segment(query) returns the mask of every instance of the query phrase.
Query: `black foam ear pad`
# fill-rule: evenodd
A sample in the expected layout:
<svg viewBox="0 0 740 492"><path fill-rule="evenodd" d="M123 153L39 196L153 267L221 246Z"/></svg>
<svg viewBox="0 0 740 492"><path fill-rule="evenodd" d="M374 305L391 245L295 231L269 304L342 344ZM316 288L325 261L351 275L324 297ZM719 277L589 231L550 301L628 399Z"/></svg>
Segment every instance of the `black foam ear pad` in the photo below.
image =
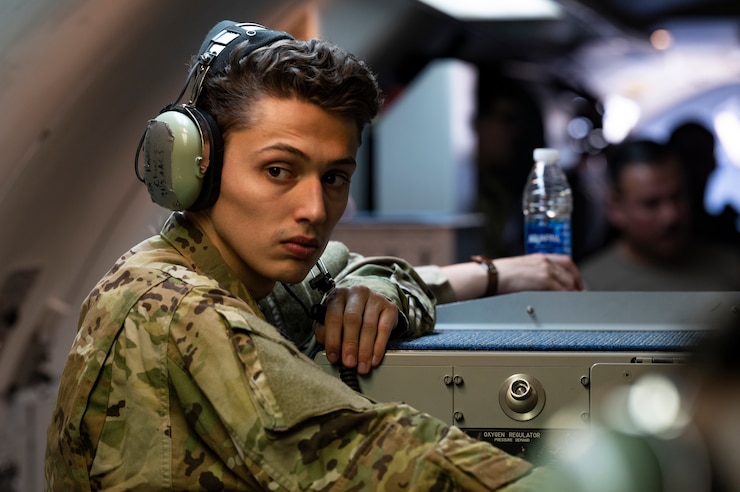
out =
<svg viewBox="0 0 740 492"><path fill-rule="evenodd" d="M201 122L201 128L207 129L209 152L209 163L204 174L201 186L201 191L197 199L188 209L193 211L205 209L211 207L216 201L219 196L223 163L224 143L221 131L214 118L207 112L199 108L189 108Z"/></svg>
<svg viewBox="0 0 740 492"><path fill-rule="evenodd" d="M223 141L220 130L214 118L196 105L204 77L208 73L219 73L227 68L233 48L246 41L248 48L244 56L259 48L270 44L280 39L294 39L283 31L274 31L257 24L222 21L211 29L200 47L197 66L191 72L186 83L186 88L196 73L192 96L189 104L173 104L166 108L155 118L150 120L139 150L143 150L145 162L143 179L154 202L172 210L199 210L212 206L218 198L223 160Z"/></svg>

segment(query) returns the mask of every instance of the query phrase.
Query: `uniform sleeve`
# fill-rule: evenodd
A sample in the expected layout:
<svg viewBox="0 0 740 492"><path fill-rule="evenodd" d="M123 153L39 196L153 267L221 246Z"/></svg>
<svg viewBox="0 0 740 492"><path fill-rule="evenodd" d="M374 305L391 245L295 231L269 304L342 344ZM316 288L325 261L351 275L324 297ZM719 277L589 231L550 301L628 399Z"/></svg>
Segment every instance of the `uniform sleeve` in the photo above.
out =
<svg viewBox="0 0 740 492"><path fill-rule="evenodd" d="M378 404L354 392L314 364L261 319L231 306L226 300L196 314L202 320L195 322L195 312L178 322L177 345L178 373L173 375L173 385L190 424L209 451L192 449L192 456L219 456L237 475L244 471L264 490L463 490L476 491L493 490L528 476L532 465L483 442L474 440L458 429L406 405L393 403ZM215 468L206 458L190 475L200 479Z"/></svg>
<svg viewBox="0 0 740 492"><path fill-rule="evenodd" d="M425 265L414 267L417 273L432 292L437 300L437 304L445 304L455 302L457 298L448 278L440 267L435 265Z"/></svg>
<svg viewBox="0 0 740 492"><path fill-rule="evenodd" d="M399 258L391 257L366 257L350 252L344 244L332 240L327 247L321 258L338 286L349 287L353 285L364 285L386 297L398 307L400 312L399 322L393 334L393 338L413 338L432 331L435 323L437 298L434 293L409 263ZM300 303L292 298L284 286L278 284L272 292L258 304L268 321L275 326L287 338L291 340L305 353L310 353L315 343L312 327L313 322L306 314ZM309 281L313 278L310 273L303 282L296 285L288 286L307 308L322 300L321 294L309 286Z"/></svg>
<svg viewBox="0 0 740 492"><path fill-rule="evenodd" d="M355 285L364 285L377 293L386 297L398 307L400 314L398 323L392 335L393 338L413 338L432 332L436 319L436 310L437 300L434 294L410 264L400 258L384 256L370 257L362 257L358 255L351 255L346 268L341 271L336 280L337 286L348 287Z"/></svg>

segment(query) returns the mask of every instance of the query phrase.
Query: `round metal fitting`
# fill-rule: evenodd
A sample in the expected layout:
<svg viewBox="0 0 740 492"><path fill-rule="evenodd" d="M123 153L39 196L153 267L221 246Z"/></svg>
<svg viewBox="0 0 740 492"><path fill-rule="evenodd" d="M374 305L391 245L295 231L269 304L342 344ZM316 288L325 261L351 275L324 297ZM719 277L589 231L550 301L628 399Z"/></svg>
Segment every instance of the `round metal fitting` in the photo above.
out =
<svg viewBox="0 0 740 492"><path fill-rule="evenodd" d="M545 392L541 383L534 377L524 374L514 374L505 380L499 391L499 404L506 415L515 420L520 421L526 421L534 419L541 412L544 407L545 401Z"/></svg>

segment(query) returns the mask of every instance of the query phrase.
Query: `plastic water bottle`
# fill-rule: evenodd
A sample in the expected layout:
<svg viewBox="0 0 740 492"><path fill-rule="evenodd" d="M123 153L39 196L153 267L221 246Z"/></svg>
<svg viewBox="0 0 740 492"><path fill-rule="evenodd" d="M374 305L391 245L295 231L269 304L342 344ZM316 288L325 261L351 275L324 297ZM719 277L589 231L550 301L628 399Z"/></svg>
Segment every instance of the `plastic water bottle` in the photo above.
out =
<svg viewBox="0 0 740 492"><path fill-rule="evenodd" d="M566 175L558 164L559 154L556 149L540 148L534 150L533 156L535 163L530 173L523 194L524 236L526 253L557 253L571 255L572 251L571 235L572 194Z"/></svg>

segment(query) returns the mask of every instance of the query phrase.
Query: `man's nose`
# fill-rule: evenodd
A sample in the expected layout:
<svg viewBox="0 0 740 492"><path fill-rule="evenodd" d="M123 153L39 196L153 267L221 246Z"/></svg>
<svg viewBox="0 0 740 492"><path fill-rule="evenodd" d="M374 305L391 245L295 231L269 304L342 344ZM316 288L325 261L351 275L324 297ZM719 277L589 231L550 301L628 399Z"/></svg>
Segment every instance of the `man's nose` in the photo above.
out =
<svg viewBox="0 0 740 492"><path fill-rule="evenodd" d="M666 224L671 224L682 221L687 219L686 215L689 211L677 201L667 201L661 206L660 213L661 221Z"/></svg>
<svg viewBox="0 0 740 492"><path fill-rule="evenodd" d="M323 184L320 179L308 178L301 184L301 192L297 198L300 202L298 208L298 221L304 220L313 223L323 223L326 219L326 207Z"/></svg>

